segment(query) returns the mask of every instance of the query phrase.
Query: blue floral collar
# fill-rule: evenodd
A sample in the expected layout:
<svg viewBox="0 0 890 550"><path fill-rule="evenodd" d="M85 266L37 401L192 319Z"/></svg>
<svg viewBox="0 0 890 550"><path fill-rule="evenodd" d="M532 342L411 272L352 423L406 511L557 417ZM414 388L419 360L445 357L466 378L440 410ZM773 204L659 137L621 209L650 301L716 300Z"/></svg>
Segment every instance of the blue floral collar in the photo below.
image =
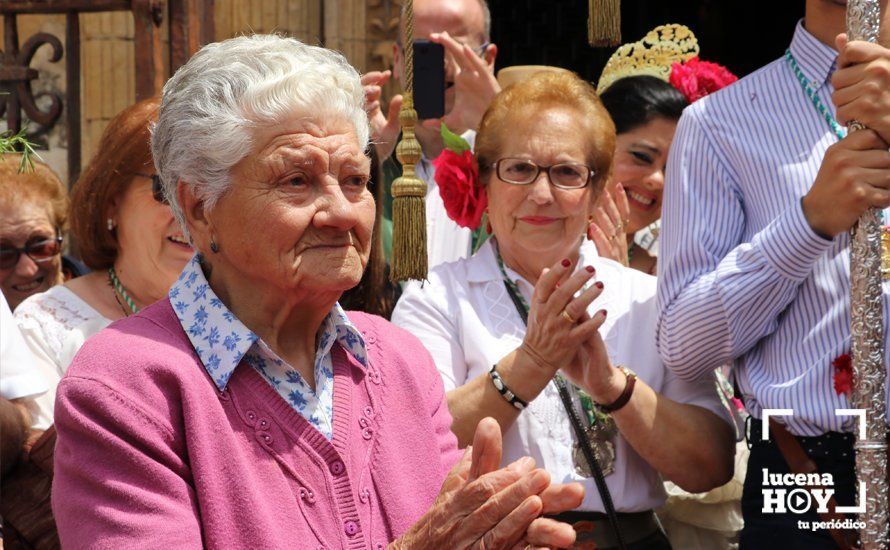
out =
<svg viewBox="0 0 890 550"><path fill-rule="evenodd" d="M216 295L210 287L200 265L200 255L196 254L187 264L168 294L175 313L201 361L220 392L225 388L235 369L245 355L258 342L259 337L244 325ZM363 366L367 367L367 355L364 341L360 333L350 322L339 304L335 304L322 326L319 350L329 351L335 337Z"/></svg>

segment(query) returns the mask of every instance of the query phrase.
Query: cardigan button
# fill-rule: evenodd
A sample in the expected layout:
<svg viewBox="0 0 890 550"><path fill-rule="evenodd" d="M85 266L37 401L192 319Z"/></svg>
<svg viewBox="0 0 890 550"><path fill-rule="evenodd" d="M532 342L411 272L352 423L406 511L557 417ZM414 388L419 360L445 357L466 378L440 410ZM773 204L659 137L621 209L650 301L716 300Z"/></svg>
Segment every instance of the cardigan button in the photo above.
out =
<svg viewBox="0 0 890 550"><path fill-rule="evenodd" d="M368 419L373 419L374 415L374 411L372 407L371 406L367 406L363 409L363 413Z"/></svg>
<svg viewBox="0 0 890 550"><path fill-rule="evenodd" d="M372 438L373 434L373 430L370 428L365 428L362 432L362 436L365 440L369 440Z"/></svg>
<svg viewBox="0 0 890 550"><path fill-rule="evenodd" d="M365 340L367 345L373 345L377 342L376 336L373 335L369 335Z"/></svg>
<svg viewBox="0 0 890 550"><path fill-rule="evenodd" d="M339 476L343 474L345 470L345 464L340 460L335 460L334 462L330 463L329 468L331 474L335 476Z"/></svg>
<svg viewBox="0 0 890 550"><path fill-rule="evenodd" d="M347 536L351 537L355 535L359 532L359 528L357 522L350 520L344 523L344 530Z"/></svg>

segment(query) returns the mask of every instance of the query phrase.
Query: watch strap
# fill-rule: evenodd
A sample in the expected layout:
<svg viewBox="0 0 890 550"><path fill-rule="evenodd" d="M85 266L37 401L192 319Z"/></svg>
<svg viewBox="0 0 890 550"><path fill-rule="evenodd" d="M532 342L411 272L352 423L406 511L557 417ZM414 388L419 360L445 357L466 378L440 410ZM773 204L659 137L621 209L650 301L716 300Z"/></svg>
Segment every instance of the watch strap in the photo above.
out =
<svg viewBox="0 0 890 550"><path fill-rule="evenodd" d="M616 400L609 404L605 405L600 404L598 408L607 413L613 413L624 407L629 401L632 396L637 377L636 374L621 366L620 370L626 375L626 381L625 386L622 392Z"/></svg>

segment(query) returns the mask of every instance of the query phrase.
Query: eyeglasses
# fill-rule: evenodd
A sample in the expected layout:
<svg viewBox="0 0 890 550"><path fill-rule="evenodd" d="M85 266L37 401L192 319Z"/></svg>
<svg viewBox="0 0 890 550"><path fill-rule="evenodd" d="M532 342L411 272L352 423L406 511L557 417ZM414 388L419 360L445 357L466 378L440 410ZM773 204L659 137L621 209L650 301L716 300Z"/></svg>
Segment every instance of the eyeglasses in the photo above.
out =
<svg viewBox="0 0 890 550"><path fill-rule="evenodd" d="M0 245L0 269L10 269L17 265L22 254L26 255L36 263L41 263L49 261L61 252L62 237L58 236L54 238L37 241L20 248L4 245Z"/></svg>
<svg viewBox="0 0 890 550"><path fill-rule="evenodd" d="M152 175L137 173L136 175L152 180L152 194L154 199L158 202L167 205L170 203L166 198L159 174Z"/></svg>
<svg viewBox="0 0 890 550"><path fill-rule="evenodd" d="M484 57L485 52L487 49L491 44L491 42L485 42L477 48L473 48L473 51L480 57Z"/></svg>
<svg viewBox="0 0 890 550"><path fill-rule="evenodd" d="M553 186L564 189L577 189L585 187L594 175L595 171L586 165L578 163L560 163L549 166L540 166L529 160L516 158L502 158L492 164L496 171L497 176L504 182L516 185L528 185L536 181L542 171L546 171L550 182Z"/></svg>

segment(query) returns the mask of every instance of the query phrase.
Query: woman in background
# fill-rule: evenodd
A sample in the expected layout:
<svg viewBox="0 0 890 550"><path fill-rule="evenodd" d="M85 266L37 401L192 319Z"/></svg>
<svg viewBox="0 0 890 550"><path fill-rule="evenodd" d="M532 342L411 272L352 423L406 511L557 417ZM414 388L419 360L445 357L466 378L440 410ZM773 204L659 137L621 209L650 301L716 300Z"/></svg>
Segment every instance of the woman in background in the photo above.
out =
<svg viewBox="0 0 890 550"><path fill-rule="evenodd" d="M79 262L62 255L63 238L67 228L69 201L66 188L56 174L45 164L36 160L30 165L22 165L22 156L17 154L0 154L0 287L11 309L15 309L20 303L32 295L42 292L69 279L83 274L87 271Z"/></svg>
<svg viewBox="0 0 890 550"><path fill-rule="evenodd" d="M157 120L159 100L155 98L140 102L124 110L110 121L102 137L96 155L73 187L71 211L71 230L83 261L93 272L34 296L23 302L14 313L26 340L33 351L46 357L53 368L44 374L51 389L42 400L46 405L40 413L51 420L55 388L73 358L85 340L115 320L129 316L164 296L193 252L175 220L158 181L149 147L151 123Z"/></svg>
<svg viewBox="0 0 890 550"><path fill-rule="evenodd" d="M597 90L616 127L617 139L612 181L607 193L603 193L593 214L589 235L602 255L649 274L656 274L662 199L665 183L665 174L669 151L680 115L687 105L736 81L737 77L719 64L700 60L698 42L691 30L682 25L670 24L656 27L639 41L622 45L610 58L599 79Z"/></svg>

